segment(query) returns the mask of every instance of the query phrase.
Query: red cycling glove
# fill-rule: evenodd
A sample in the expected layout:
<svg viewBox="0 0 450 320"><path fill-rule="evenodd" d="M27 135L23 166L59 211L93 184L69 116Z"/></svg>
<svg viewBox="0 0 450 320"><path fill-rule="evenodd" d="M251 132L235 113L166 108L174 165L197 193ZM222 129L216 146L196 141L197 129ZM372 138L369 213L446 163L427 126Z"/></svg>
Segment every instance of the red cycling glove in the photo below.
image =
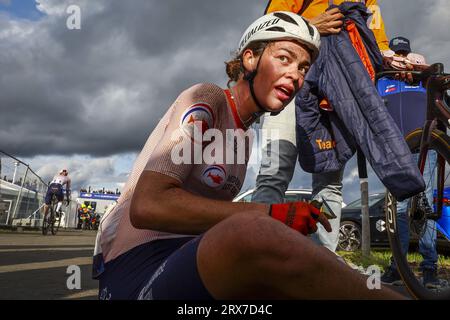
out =
<svg viewBox="0 0 450 320"><path fill-rule="evenodd" d="M282 222L293 229L294 229L305 235L316 232L317 228L316 224L320 214L320 210L310 204L306 202L293 202L289 203L273 204L270 207L269 215L275 219Z"/></svg>

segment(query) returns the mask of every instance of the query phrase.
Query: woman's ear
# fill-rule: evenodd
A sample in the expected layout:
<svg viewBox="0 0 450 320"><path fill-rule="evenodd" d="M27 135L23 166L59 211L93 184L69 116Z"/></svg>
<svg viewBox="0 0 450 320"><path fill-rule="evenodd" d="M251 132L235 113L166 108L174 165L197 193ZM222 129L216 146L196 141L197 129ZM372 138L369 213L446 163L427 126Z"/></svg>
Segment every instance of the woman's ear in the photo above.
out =
<svg viewBox="0 0 450 320"><path fill-rule="evenodd" d="M243 53L242 55L242 59L244 70L250 72L254 71L254 70L256 66L256 58L252 50L250 49L246 49Z"/></svg>

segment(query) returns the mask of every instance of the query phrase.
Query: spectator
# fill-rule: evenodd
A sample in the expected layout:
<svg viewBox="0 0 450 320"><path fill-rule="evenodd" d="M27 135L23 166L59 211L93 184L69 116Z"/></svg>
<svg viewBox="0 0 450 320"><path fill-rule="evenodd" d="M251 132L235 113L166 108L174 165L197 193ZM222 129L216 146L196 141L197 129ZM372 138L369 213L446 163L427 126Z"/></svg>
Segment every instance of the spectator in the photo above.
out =
<svg viewBox="0 0 450 320"><path fill-rule="evenodd" d="M436 246L437 233L436 230L436 222L432 220L428 220L425 226L425 230L419 242L419 252L422 256L423 260L420 265L421 270L423 274L423 280L424 286L431 289L440 287L441 283L437 276L437 266L438 256ZM436 166L437 156L435 151L429 151L423 176L425 181L428 182L423 201L430 211L432 211L430 204L433 203L433 189L435 176L433 170ZM397 227L399 231L399 235L402 243L402 249L405 254L408 252L409 240L410 239L408 221L409 221L407 209L409 201L405 200L397 204L398 223ZM410 41L406 38L402 37L396 37L391 40L390 47L397 55L406 58L411 52ZM381 278L382 283L397 285L403 283L397 269L396 263L391 256L391 264ZM418 56L424 65L425 63L425 58L417 54L413 54L417 58ZM418 161L418 154L414 154L416 160ZM424 104L424 112L427 107Z"/></svg>
<svg viewBox="0 0 450 320"><path fill-rule="evenodd" d="M296 143L295 120L295 99L279 115L273 116L266 114L263 119L263 129L278 130L279 136L278 144L279 148L277 153L272 150L273 141L267 144L266 149L271 151L269 156L267 151L263 151L263 157L256 183L256 188L251 201L265 203L277 203L283 201L283 196L293 176L298 155L302 151L297 149ZM318 226L318 231L312 237L315 241L334 252L338 244L340 220L342 204L342 183L344 169L334 172L313 174L312 179L313 198L320 201L326 200L338 218L330 221L334 232L328 234L322 226ZM323 0L302 1L298 0L271 0L265 12L270 12L282 10L295 12L309 19L310 23L314 24L322 35L338 34L341 30L343 25L343 16L337 7L327 11L326 10L330 4L341 4L342 0L331 1ZM383 21L380 16L379 27L374 32L380 51L389 50L387 37L385 33ZM274 175L271 169L273 161L278 161L278 171ZM364 2L368 6L377 5L376 0L369 0Z"/></svg>

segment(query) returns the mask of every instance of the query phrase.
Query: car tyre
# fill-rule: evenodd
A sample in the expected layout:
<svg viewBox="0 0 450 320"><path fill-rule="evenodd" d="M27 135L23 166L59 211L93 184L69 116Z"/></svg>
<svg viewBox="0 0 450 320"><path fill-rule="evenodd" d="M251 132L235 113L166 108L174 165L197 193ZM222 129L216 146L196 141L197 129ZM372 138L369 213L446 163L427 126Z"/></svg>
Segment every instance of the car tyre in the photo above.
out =
<svg viewBox="0 0 450 320"><path fill-rule="evenodd" d="M355 251L361 248L362 235L361 231L361 227L356 222L350 221L342 221L340 225L339 236L338 246L338 250L347 251Z"/></svg>

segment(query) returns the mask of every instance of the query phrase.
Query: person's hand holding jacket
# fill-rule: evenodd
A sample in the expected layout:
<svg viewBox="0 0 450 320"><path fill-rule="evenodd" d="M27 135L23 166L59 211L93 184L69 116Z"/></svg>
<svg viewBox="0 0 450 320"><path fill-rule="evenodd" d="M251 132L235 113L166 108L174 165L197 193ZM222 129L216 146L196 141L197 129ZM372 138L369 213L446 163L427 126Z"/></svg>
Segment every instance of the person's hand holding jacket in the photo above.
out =
<svg viewBox="0 0 450 320"><path fill-rule="evenodd" d="M309 20L310 23L314 25L322 36L332 34L338 34L342 30L343 22L344 15L340 11L338 8L334 8L324 12L318 16L314 18Z"/></svg>

